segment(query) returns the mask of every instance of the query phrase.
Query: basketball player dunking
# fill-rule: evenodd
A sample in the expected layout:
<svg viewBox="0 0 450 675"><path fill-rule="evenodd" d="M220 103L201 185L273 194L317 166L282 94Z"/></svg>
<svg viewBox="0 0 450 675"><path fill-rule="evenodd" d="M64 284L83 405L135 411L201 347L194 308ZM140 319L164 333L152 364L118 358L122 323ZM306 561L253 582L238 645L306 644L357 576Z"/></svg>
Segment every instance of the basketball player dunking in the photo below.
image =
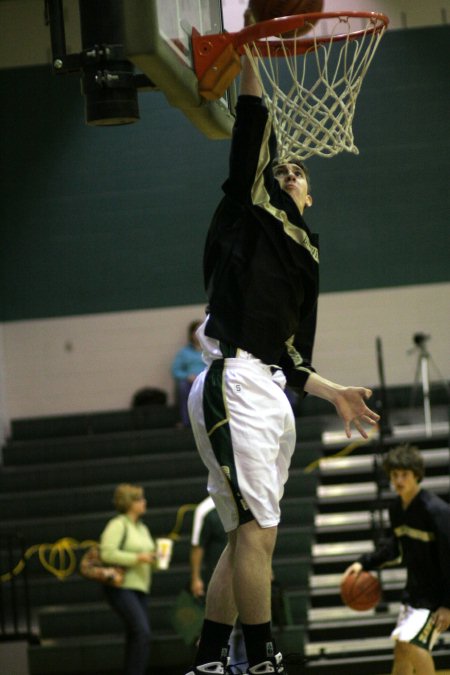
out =
<svg viewBox="0 0 450 675"><path fill-rule="evenodd" d="M348 438L353 424L363 437L367 437L362 423L375 424L379 417L364 404L372 391L361 387L345 387L329 381L315 373L311 363L315 330L318 289L318 238L309 231L302 214L312 203L306 168L292 157L276 161L276 143L267 110L262 103L260 86L248 60L244 57L230 159L229 176L223 187L225 195L215 214L207 237L204 260L204 273L209 302L208 315L197 333L209 368L194 381L189 402L190 416L198 450L209 471L208 487L228 536L228 543L216 567L208 588L205 619L194 666L188 675L228 673L227 645L236 616L240 616L249 664L248 674L287 673L272 638L270 598L272 559L280 516L280 503L295 445L295 423L291 407L283 389L286 382L299 393L307 392L332 402L342 419Z"/></svg>

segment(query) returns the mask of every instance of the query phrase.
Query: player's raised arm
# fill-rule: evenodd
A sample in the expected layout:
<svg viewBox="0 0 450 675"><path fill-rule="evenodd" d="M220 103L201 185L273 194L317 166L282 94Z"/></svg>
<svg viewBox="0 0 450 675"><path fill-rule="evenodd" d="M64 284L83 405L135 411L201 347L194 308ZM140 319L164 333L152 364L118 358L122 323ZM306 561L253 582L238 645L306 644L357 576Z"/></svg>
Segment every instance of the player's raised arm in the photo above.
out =
<svg viewBox="0 0 450 675"><path fill-rule="evenodd" d="M252 66L248 57L244 55L241 57L242 69L240 76L240 84L239 93L243 95L251 95L261 97L262 95L262 88ZM247 26L254 24L255 20L251 12L248 8L244 14L244 25Z"/></svg>

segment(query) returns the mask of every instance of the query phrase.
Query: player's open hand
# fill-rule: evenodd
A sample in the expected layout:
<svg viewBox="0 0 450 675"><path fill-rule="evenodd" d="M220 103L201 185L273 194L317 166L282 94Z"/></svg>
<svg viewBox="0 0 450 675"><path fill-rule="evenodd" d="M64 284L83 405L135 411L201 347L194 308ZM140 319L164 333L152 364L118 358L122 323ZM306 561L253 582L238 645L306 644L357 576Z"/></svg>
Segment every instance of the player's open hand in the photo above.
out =
<svg viewBox="0 0 450 675"><path fill-rule="evenodd" d="M365 400L372 396L372 390L362 387L343 387L337 393L333 402L339 415L344 423L345 432L348 438L351 438L352 425L355 427L363 438L367 439L368 435L363 424L376 425L380 418L380 416L366 405Z"/></svg>
<svg viewBox="0 0 450 675"><path fill-rule="evenodd" d="M450 609L445 607L439 607L434 614L433 617L436 628L439 632L444 632L449 628L450 624Z"/></svg>

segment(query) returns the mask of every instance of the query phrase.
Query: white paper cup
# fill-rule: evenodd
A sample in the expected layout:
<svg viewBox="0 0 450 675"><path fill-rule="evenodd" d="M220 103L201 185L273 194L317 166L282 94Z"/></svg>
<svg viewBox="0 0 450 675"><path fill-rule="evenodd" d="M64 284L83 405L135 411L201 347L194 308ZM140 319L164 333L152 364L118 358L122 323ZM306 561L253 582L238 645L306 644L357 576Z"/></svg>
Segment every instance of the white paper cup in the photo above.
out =
<svg viewBox="0 0 450 675"><path fill-rule="evenodd" d="M170 561L171 561L173 546L173 540L168 538L156 538L157 568L161 570L165 570L169 568Z"/></svg>

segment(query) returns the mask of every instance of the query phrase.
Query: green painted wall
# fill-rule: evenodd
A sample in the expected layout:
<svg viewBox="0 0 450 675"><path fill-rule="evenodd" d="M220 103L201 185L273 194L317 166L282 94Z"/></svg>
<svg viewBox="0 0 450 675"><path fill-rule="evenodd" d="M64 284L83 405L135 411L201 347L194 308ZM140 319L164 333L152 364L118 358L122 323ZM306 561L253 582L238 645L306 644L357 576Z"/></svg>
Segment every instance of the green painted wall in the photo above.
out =
<svg viewBox="0 0 450 675"><path fill-rule="evenodd" d="M208 141L178 111L170 107L161 93L140 94L141 122L132 126L96 129L85 126L78 76L54 77L46 67L0 71L0 171L0 321L203 303L201 260L204 236L227 170L228 141ZM449 90L447 76L449 31L446 27L389 32L383 39L360 96L354 127L360 156L342 155L330 160L311 160L315 205L307 216L312 228L321 232L323 292L449 281L448 222Z"/></svg>

